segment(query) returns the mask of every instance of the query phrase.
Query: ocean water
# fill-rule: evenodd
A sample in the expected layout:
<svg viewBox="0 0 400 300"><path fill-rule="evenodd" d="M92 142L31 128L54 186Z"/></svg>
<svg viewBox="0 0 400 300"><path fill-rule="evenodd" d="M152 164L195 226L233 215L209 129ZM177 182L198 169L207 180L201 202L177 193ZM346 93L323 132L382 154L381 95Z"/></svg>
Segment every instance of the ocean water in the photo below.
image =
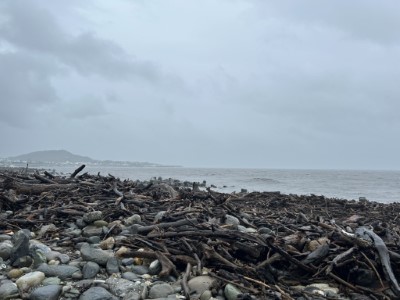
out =
<svg viewBox="0 0 400 300"><path fill-rule="evenodd" d="M307 195L312 194L344 199L358 199L363 196L369 200L387 203L394 202L400 202L400 171L352 170L298 170L276 169L238 169L202 168L146 167L146 168L89 166L83 170L95 175L99 172L103 175L111 174L121 179L148 180L154 177L171 178L190 182L194 181L201 182L205 180L208 186L212 184L218 187L213 190L230 193L234 191L238 192L243 188L249 191L278 191L289 194L302 194ZM56 168L57 171L72 172L74 168Z"/></svg>

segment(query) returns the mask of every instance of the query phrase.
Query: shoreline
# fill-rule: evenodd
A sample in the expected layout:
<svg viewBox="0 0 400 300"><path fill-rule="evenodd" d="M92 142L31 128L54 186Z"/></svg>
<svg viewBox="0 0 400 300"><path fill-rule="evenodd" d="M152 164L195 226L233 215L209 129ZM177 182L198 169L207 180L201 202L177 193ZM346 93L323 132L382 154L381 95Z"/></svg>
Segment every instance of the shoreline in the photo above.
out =
<svg viewBox="0 0 400 300"><path fill-rule="evenodd" d="M379 299L396 297L400 290L395 278L399 276L400 261L398 241L400 221L400 203L387 204L365 200L348 200L311 195L288 195L277 192L219 193L209 188L201 190L197 185L186 186L181 182L119 180L112 175L102 176L78 173L73 176L56 176L42 172L25 174L0 169L0 196L2 200L0 215L0 249L9 249L8 254L0 251L5 267L0 270L0 296L4 285L8 285L17 297L26 297L50 290L45 284L50 280L54 295L63 299L87 299L100 291L112 299L123 299L129 294L136 299L165 298L169 295L190 299L210 299L231 300L241 294L242 299L267 299L271 296L292 299L303 299L317 293L326 297L340 297L351 300L358 295L372 294ZM28 288L20 284L26 276L38 276L40 280ZM381 240L386 250L377 250Z"/></svg>

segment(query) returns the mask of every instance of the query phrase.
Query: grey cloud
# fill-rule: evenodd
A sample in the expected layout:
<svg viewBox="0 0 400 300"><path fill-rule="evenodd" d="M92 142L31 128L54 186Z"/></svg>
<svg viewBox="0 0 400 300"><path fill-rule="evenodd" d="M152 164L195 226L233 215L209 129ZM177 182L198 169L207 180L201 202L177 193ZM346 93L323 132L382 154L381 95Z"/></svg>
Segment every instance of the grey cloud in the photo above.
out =
<svg viewBox="0 0 400 300"><path fill-rule="evenodd" d="M275 1L269 1L257 0L252 2L258 6L263 8L261 14L276 18L282 18L289 22L295 22L301 25L327 27L332 29L341 31L347 35L349 39L361 39L370 41L375 43L392 44L398 44L400 41L400 37L397 29L400 25L400 20L398 16L398 12L400 8L400 3L396 1L387 1L384 3L378 3L372 0L363 0L347 1L343 0L335 1L327 1L309 0L300 2L291 0Z"/></svg>

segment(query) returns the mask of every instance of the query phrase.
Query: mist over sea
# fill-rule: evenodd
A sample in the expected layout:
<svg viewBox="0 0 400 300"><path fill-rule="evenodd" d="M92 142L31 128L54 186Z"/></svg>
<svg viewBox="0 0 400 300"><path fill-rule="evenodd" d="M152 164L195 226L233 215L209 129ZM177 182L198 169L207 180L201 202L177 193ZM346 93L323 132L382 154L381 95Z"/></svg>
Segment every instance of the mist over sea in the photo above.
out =
<svg viewBox="0 0 400 300"><path fill-rule="evenodd" d="M400 201L400 171L353 170L299 170L277 169L235 169L213 168L155 167L136 168L132 167L112 167L88 166L83 170L95 175L99 172L103 175L111 174L121 179L142 180L148 180L154 177L171 178L190 182L194 181L201 182L205 179L208 187L212 184L218 187L213 189L222 192L238 192L243 188L249 191L278 191L289 194L312 194L345 199L358 199L365 196L368 200L388 203ZM58 167L54 170L65 172L72 172L74 168L62 168Z"/></svg>

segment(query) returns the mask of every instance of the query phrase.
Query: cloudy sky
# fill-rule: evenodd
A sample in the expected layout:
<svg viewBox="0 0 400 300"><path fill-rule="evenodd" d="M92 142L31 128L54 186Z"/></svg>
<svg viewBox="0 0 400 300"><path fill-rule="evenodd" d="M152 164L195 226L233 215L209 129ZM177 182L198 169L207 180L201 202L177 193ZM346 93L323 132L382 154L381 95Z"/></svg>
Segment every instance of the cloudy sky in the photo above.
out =
<svg viewBox="0 0 400 300"><path fill-rule="evenodd" d="M200 167L322 168L357 169L400 169L400 2L359 0L350 1L184 0L84 0L54 1L2 0L0 6L0 158L38 150L63 149L97 159L144 161Z"/></svg>

